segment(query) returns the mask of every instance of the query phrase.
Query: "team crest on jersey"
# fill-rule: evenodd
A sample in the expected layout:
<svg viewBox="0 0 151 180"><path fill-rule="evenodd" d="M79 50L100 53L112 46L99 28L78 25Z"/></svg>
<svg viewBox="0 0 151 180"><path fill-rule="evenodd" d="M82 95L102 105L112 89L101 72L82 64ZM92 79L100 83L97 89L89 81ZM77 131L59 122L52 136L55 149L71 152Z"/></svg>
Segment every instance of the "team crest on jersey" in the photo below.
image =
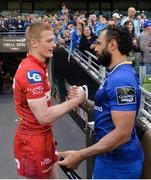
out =
<svg viewBox="0 0 151 180"><path fill-rule="evenodd" d="M136 91L134 87L126 86L122 87L120 87L116 88L116 91L118 104L123 105L121 104L125 105L123 104L129 104L136 103Z"/></svg>
<svg viewBox="0 0 151 180"><path fill-rule="evenodd" d="M41 74L37 71L28 71L27 74L27 76L29 83L37 83L42 82Z"/></svg>

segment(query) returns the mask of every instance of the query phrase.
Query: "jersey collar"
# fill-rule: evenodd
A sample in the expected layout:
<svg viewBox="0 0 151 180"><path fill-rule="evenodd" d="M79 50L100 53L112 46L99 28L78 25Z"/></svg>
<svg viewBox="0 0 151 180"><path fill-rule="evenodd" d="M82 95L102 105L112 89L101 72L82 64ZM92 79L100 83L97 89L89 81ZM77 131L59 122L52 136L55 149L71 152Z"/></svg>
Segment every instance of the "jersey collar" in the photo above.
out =
<svg viewBox="0 0 151 180"><path fill-rule="evenodd" d="M119 66L126 64L132 64L132 61L125 61L123 62L118 64L112 68L110 69L112 70L109 70L108 74L110 74L116 70Z"/></svg>
<svg viewBox="0 0 151 180"><path fill-rule="evenodd" d="M34 61L35 63L39 65L43 68L45 69L46 68L46 64L38 59L34 56L28 53L27 56L30 60Z"/></svg>

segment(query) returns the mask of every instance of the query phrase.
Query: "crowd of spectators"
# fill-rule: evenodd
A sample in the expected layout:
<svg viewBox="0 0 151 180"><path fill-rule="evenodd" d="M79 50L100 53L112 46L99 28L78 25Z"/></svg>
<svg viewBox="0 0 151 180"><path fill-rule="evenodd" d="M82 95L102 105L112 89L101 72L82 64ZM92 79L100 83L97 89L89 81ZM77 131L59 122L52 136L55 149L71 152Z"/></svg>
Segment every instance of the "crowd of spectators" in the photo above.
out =
<svg viewBox="0 0 151 180"><path fill-rule="evenodd" d="M0 30L1 32L14 31L14 30L17 31L26 31L24 30L28 27L27 26L31 25L32 21L32 18L29 16L25 16L27 17L23 16L19 15L19 16L10 17L12 16L5 17L1 16L0 19Z"/></svg>
<svg viewBox="0 0 151 180"><path fill-rule="evenodd" d="M34 21L43 21L49 23L51 28L54 30L55 38L55 42L59 44L73 46L69 49L78 48L83 54L85 50L87 50L94 54L95 43L98 36L103 30L106 26L111 25L117 24L119 25L126 26L129 30L133 38L133 43L134 45L130 57L133 61L135 59L133 52L143 51L141 52L146 53L146 48L149 55L151 52L150 47L151 49L151 31L147 24L145 27L144 24L151 21L147 17L144 13L138 14L136 17L136 11L134 7L130 7L127 12L127 16L123 16L115 11L111 17L107 17L100 15L92 14L88 15L86 11L78 11L73 13L64 5L59 13L52 13L42 16L28 15L10 16L6 17L0 16L0 31L25 31L27 27L31 25ZM146 35L148 40L147 45L145 43ZM149 61L148 63L151 63L151 58ZM145 34L144 31L148 31ZM149 74L151 71L149 69ZM143 45L142 44L143 41Z"/></svg>

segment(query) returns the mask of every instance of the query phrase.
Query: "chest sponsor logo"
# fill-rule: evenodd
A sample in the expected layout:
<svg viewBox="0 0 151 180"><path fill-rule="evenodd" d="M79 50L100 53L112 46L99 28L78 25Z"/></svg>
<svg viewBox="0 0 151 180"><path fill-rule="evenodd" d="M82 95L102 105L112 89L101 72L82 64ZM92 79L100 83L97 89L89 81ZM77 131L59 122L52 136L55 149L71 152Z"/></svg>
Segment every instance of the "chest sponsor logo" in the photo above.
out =
<svg viewBox="0 0 151 180"><path fill-rule="evenodd" d="M37 95L42 93L44 91L44 87L42 86L37 86L39 87L27 88L27 89L30 93L31 91L33 95Z"/></svg>
<svg viewBox="0 0 151 180"><path fill-rule="evenodd" d="M29 83L37 83L42 82L41 74L37 71L29 71L28 73L27 71L27 76Z"/></svg>
<svg viewBox="0 0 151 180"><path fill-rule="evenodd" d="M118 104L121 104L119 105L124 104L129 104L136 103L136 91L134 87L126 86L127 87L123 86L125 87L118 87L116 90Z"/></svg>

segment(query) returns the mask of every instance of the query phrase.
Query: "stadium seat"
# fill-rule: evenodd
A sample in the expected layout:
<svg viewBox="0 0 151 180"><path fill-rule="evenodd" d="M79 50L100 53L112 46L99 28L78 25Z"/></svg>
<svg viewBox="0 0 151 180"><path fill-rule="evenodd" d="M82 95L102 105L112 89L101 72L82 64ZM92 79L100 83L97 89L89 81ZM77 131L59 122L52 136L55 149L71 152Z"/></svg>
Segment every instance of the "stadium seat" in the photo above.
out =
<svg viewBox="0 0 151 180"><path fill-rule="evenodd" d="M151 92L151 75L146 75L144 78L143 84L143 88L148 91Z"/></svg>

